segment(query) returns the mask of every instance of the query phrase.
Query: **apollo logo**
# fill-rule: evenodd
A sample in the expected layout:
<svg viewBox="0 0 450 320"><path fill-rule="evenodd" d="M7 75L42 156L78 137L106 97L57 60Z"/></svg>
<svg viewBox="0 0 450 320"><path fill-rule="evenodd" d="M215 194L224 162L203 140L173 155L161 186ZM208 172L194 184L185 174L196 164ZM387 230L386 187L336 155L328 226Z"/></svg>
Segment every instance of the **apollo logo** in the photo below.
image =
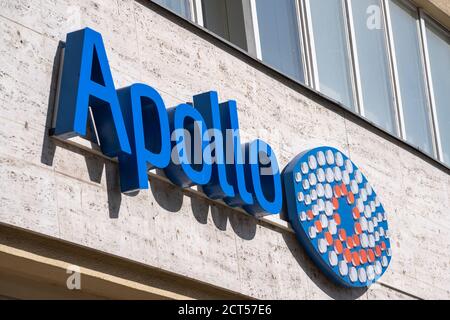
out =
<svg viewBox="0 0 450 320"><path fill-rule="evenodd" d="M59 88L55 127L52 131L54 136L65 139L77 136L86 136L87 127L92 119L97 139L104 155L118 159L121 191L126 194L149 188L148 170L159 168L173 184L183 188L199 185L207 197L221 201L232 207L239 207L256 217L281 213L283 201L287 202L288 216L300 242L319 267L332 279L340 284L348 286L366 286L380 277L388 266L391 255L386 214L370 184L353 163L338 150L327 147L318 148L299 155L280 173L277 158L274 151L269 144L259 139L241 144L239 126L237 102L232 100L219 103L217 92L212 91L194 95L192 101L167 108L160 94L153 88L145 84L135 84L116 90L101 35L93 30L88 28L67 34Z"/></svg>
<svg viewBox="0 0 450 320"><path fill-rule="evenodd" d="M342 152L330 147L321 147L302 153L291 161L285 169L283 175L289 219L299 241L305 248L308 254L323 271L327 275L336 282L344 286L357 287L367 286L381 277L388 267L391 257L391 251L388 230L387 215L374 190L366 178L351 160L346 157Z"/></svg>

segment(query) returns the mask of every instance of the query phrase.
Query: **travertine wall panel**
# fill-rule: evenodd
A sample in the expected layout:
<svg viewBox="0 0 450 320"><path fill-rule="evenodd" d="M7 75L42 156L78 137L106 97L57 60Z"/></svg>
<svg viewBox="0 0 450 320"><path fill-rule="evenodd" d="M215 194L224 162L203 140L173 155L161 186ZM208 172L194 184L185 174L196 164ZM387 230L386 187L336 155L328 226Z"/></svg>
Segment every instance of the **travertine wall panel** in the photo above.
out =
<svg viewBox="0 0 450 320"><path fill-rule="evenodd" d="M260 67L207 36L200 36L187 24L135 1L92 0L75 5L70 1L31 0L27 1L0 1L0 222L20 227L153 266L258 298L287 299L323 299L334 298L361 299L450 298L450 236L450 177L446 171L377 131L326 100ZM189 192L185 192L153 177L150 189L133 196L121 195L119 191L117 164L94 153L49 138L47 132L51 122L59 41L64 41L66 32L87 26L102 33L117 88L136 82L146 83L160 90L168 108L192 100L193 94L216 89L221 100L237 99L243 142L261 137L273 146L282 168L299 152L321 145L335 146L348 154L369 178L389 213L394 256L390 267L380 283L365 290L350 290L337 287L328 280L309 259L291 232L273 226Z"/></svg>

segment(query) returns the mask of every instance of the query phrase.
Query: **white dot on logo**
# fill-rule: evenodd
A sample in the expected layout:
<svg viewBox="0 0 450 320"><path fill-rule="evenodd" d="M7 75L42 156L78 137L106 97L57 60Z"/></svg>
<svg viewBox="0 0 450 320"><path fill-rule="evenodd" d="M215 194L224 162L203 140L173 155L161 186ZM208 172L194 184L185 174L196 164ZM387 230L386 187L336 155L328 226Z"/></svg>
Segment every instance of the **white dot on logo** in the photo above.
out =
<svg viewBox="0 0 450 320"><path fill-rule="evenodd" d="M322 238L318 240L318 244L319 252L323 254L324 253L327 251L327 243L325 239Z"/></svg>
<svg viewBox="0 0 450 320"><path fill-rule="evenodd" d="M341 181L342 179L342 173L340 169L338 168L340 167L334 167L334 172L335 180L337 181Z"/></svg>
<svg viewBox="0 0 450 320"><path fill-rule="evenodd" d="M325 190L322 184L318 183L320 184L317 184L316 189L319 199L320 198L324 197L325 193Z"/></svg>
<svg viewBox="0 0 450 320"><path fill-rule="evenodd" d="M358 185L355 180L352 180L350 183L351 192L354 194L358 194L359 189Z"/></svg>
<svg viewBox="0 0 450 320"><path fill-rule="evenodd" d="M381 275L382 271L382 267L380 262L377 260L375 263L375 271L376 275L379 275L377 276Z"/></svg>
<svg viewBox="0 0 450 320"><path fill-rule="evenodd" d="M387 267L388 265L388 260L386 256L383 256L382 258L382 262L381 262L383 267Z"/></svg>
<svg viewBox="0 0 450 320"><path fill-rule="evenodd" d="M338 258L335 252L334 251L330 251L328 255L329 261L331 266L335 267L338 263Z"/></svg>
<svg viewBox="0 0 450 320"><path fill-rule="evenodd" d="M360 235L360 239L361 245L363 248L367 248L369 244L368 237L366 233L363 233Z"/></svg>
<svg viewBox="0 0 450 320"><path fill-rule="evenodd" d="M309 172L309 168L307 163L305 162L304 161L301 165L301 170L303 174L307 174Z"/></svg>
<svg viewBox="0 0 450 320"><path fill-rule="evenodd" d="M356 170L355 174L355 178L358 184L362 183L363 180L361 172L358 170Z"/></svg>
<svg viewBox="0 0 450 320"><path fill-rule="evenodd" d="M317 161L320 166L324 166L326 163L326 161L324 153L321 151L320 150L317 154Z"/></svg>
<svg viewBox="0 0 450 320"><path fill-rule="evenodd" d="M346 262L344 261L340 261L339 264L339 271L341 275L342 276L346 276L348 273L348 266Z"/></svg>
<svg viewBox="0 0 450 320"><path fill-rule="evenodd" d="M349 174L353 173L353 165L352 163L348 158L345 162L345 166L346 170Z"/></svg>
<svg viewBox="0 0 450 320"><path fill-rule="evenodd" d="M337 233L337 226L335 221L333 220L329 220L328 225L328 229L331 234L334 235Z"/></svg>
<svg viewBox="0 0 450 320"><path fill-rule="evenodd" d="M332 183L334 180L334 174L332 169L331 168L327 168L326 171L326 180L328 183Z"/></svg>
<svg viewBox="0 0 450 320"><path fill-rule="evenodd" d="M320 222L322 226L322 228L327 228L328 226L328 220L326 215L325 214L321 214L319 220L320 218Z"/></svg>
<svg viewBox="0 0 450 320"><path fill-rule="evenodd" d="M326 215L330 217L331 216L333 215L333 206L332 202L328 201L325 204L325 211Z"/></svg>
<svg viewBox="0 0 450 320"><path fill-rule="evenodd" d="M312 155L310 155L308 159L308 162L310 169L315 170L317 167L317 162L316 158Z"/></svg>
<svg viewBox="0 0 450 320"><path fill-rule="evenodd" d="M314 226L310 226L309 229L309 235L311 239L312 239L316 238L317 232L315 227Z"/></svg>
<svg viewBox="0 0 450 320"><path fill-rule="evenodd" d="M351 267L349 271L349 277L351 282L356 282L358 279L357 271L355 267Z"/></svg>
<svg viewBox="0 0 450 320"><path fill-rule="evenodd" d="M325 171L321 168L319 168L316 173L317 174L317 178L320 183L321 181L321 183L325 181Z"/></svg>
<svg viewBox="0 0 450 320"><path fill-rule="evenodd" d="M305 201L304 199L305 205L310 205L312 201L310 196L308 193L305 197Z"/></svg>
<svg viewBox="0 0 450 320"><path fill-rule="evenodd" d="M309 176L309 181L311 186L313 186L317 184L317 178L315 174L314 173L310 173Z"/></svg>
<svg viewBox="0 0 450 320"><path fill-rule="evenodd" d="M300 213L300 220L304 222L305 220L306 222L307 217L306 213L303 211Z"/></svg>
<svg viewBox="0 0 450 320"><path fill-rule="evenodd" d="M367 280L366 270L364 268L360 268L358 271L358 277L360 282L365 283Z"/></svg>
<svg viewBox="0 0 450 320"><path fill-rule="evenodd" d="M308 190L310 187L309 181L305 179L302 181L302 185L304 190Z"/></svg>
<svg viewBox="0 0 450 320"><path fill-rule="evenodd" d="M348 185L350 182L350 177L347 171L344 171L342 175L342 180L345 185Z"/></svg>
<svg viewBox="0 0 450 320"><path fill-rule="evenodd" d="M344 162L342 154L340 152L336 152L335 156L336 164L337 166L342 167L344 164Z"/></svg>
<svg viewBox="0 0 450 320"><path fill-rule="evenodd" d="M331 199L333 195L333 191L331 187L331 185L327 184L325 186L325 196L327 199Z"/></svg>
<svg viewBox="0 0 450 320"><path fill-rule="evenodd" d="M326 153L326 160L329 165L333 165L334 163L334 155L332 151L331 150L327 150Z"/></svg>

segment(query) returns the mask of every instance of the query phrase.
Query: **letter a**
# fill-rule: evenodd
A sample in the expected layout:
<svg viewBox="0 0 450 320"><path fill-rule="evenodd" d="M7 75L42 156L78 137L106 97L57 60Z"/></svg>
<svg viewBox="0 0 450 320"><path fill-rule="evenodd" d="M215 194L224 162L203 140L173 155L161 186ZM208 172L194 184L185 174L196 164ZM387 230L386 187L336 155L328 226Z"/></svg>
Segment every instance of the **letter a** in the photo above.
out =
<svg viewBox="0 0 450 320"><path fill-rule="evenodd" d="M117 156L121 153L132 153L125 128L124 122L101 35L92 29L86 28L67 34L64 56L64 63L61 80L56 126L54 131L55 135L65 139L78 135L85 136L89 109L91 107L100 142L100 146L104 154L111 157Z"/></svg>

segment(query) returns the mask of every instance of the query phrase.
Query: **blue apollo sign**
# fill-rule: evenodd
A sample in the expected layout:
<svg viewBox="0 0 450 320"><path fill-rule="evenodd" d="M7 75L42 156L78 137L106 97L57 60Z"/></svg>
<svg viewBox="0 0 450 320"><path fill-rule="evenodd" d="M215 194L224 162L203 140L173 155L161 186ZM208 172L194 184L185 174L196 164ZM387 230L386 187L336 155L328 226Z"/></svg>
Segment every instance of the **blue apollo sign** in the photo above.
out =
<svg viewBox="0 0 450 320"><path fill-rule="evenodd" d="M169 180L182 188L199 185L209 198L223 201L229 206L242 208L250 214L258 217L280 213L285 200L289 219L298 239L318 266L335 282L347 286L366 286L380 277L389 264L391 254L386 215L375 193L365 177L344 154L334 148L322 147L303 153L296 158L280 173L276 156L269 144L259 139L241 145L236 101L232 100L220 103L217 92L211 91L194 96L192 103L167 108L159 93L153 88L145 84L136 84L120 89L115 88L101 34L91 29L85 29L67 34L54 135L63 139L86 135L90 108L93 117L100 146L103 153L110 157L117 157L119 164L121 192L128 193L148 188L148 170L154 168L162 169Z"/></svg>

